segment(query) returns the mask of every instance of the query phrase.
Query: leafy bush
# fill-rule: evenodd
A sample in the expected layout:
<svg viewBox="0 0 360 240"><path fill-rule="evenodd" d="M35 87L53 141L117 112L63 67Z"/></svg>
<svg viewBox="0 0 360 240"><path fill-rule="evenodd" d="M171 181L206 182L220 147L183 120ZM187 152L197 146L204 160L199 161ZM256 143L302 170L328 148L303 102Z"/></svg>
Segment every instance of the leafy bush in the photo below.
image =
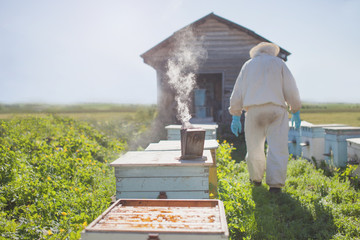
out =
<svg viewBox="0 0 360 240"><path fill-rule="evenodd" d="M265 183L259 187L253 186L250 182L245 162L236 163L231 157L231 151L235 148L230 144L224 141L217 150L218 177L218 185L219 197L224 203L231 239L350 239L360 239L360 194L351 184L348 178L344 177L348 172L337 172L331 177L326 176L323 170L317 169L306 160L289 160L286 185L281 194L273 194L268 192L268 187Z"/></svg>
<svg viewBox="0 0 360 240"><path fill-rule="evenodd" d="M71 119L48 116L39 118L32 117L7 121L0 121L0 236L4 239L78 239L83 228L90 222L98 216L108 207L115 190L114 173L113 169L109 167L108 162L116 157L127 146L122 142L112 140L96 131L86 123L75 121Z"/></svg>

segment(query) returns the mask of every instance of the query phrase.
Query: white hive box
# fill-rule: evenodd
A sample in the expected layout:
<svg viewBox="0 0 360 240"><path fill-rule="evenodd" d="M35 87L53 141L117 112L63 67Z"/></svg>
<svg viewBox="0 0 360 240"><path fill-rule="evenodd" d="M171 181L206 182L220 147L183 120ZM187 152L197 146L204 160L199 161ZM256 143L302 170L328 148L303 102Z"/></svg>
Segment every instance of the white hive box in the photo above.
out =
<svg viewBox="0 0 360 240"><path fill-rule="evenodd" d="M96 240L100 239L115 240L121 239L132 240L144 240L148 239L161 240L209 240L228 239L228 231L223 204L218 200L166 200L162 199L156 200L120 199L89 225L82 233L82 240Z"/></svg>
<svg viewBox="0 0 360 240"><path fill-rule="evenodd" d="M325 147L325 131L324 127L343 127L347 125L339 124L325 124L323 125L307 125L301 126L301 141L300 145L302 148L302 154L303 158L310 160L313 158L319 163L323 160L325 159L324 153Z"/></svg>
<svg viewBox="0 0 360 240"><path fill-rule="evenodd" d="M193 124L192 127L197 128L201 128L205 130L206 131L205 135L205 139L217 139L217 131L218 125L216 124ZM181 138L180 129L181 131L182 126L180 125L170 125L165 127L166 131L167 129L167 139L170 140L180 140Z"/></svg>
<svg viewBox="0 0 360 240"><path fill-rule="evenodd" d="M209 171L209 191L215 196L213 197L217 197L217 179L216 158L216 149L218 148L219 144L216 139L211 139L209 140L205 140L204 145L204 150L210 150L213 160L213 164L210 166ZM147 151L166 151L181 150L181 142L178 140L162 140L158 142L160 143L152 143L144 150Z"/></svg>
<svg viewBox="0 0 360 240"><path fill-rule="evenodd" d="M213 165L213 160L209 150L204 150L202 158L190 160L180 160L181 151L132 151L128 152L110 164L111 166L115 167L116 187L116 198L130 198L153 199L161 198L176 199L209 199L209 167Z"/></svg>
<svg viewBox="0 0 360 240"><path fill-rule="evenodd" d="M351 164L357 164L358 166L353 173L354 177L356 174L359 178L360 176L360 138L354 138L352 139L347 139L347 146L348 162Z"/></svg>
<svg viewBox="0 0 360 240"><path fill-rule="evenodd" d="M289 154L292 154L294 158L299 157L301 157L302 153L302 148L300 144L301 142L301 128L299 129L294 129L296 128L291 126L291 121L289 121L288 143ZM312 124L308 122L304 121L301 121L301 127L306 126L311 126Z"/></svg>
<svg viewBox="0 0 360 240"><path fill-rule="evenodd" d="M360 138L353 138L351 139L347 139L347 148L348 160L349 162L356 163L356 162L360 164Z"/></svg>

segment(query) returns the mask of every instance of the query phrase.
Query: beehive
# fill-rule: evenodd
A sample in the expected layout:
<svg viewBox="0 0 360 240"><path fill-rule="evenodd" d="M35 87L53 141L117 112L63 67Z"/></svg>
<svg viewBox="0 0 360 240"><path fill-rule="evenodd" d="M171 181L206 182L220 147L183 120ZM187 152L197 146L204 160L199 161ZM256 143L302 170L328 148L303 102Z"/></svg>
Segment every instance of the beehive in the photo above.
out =
<svg viewBox="0 0 360 240"><path fill-rule="evenodd" d="M209 199L209 167L213 165L213 161L212 156L209 150L205 150L202 159L184 160L180 160L181 151L129 151L118 159L109 165L115 167L116 187L116 198L137 198L154 199L158 198L179 199Z"/></svg>
<svg viewBox="0 0 360 240"><path fill-rule="evenodd" d="M347 139L347 145L348 161L355 164L360 164L360 138L353 138L351 139Z"/></svg>
<svg viewBox="0 0 360 240"><path fill-rule="evenodd" d="M288 144L289 154L293 155L293 157L301 157L302 153L302 148L300 144L301 142L301 128L299 129L295 129L295 127L291 126L291 121L289 121L289 127L288 140ZM301 124L301 126L311 126L312 124L308 122L304 121L302 121Z"/></svg>
<svg viewBox="0 0 360 240"><path fill-rule="evenodd" d="M215 197L217 197L217 179L216 158L216 149L218 148L219 144L216 140L213 139L209 140L205 140L204 146L204 150L210 150L212 156L213 162L211 166L209 168L209 192ZM158 143L152 143L144 150L147 151L168 151L181 150L181 145L179 140L163 140Z"/></svg>
<svg viewBox="0 0 360 240"><path fill-rule="evenodd" d="M159 200L120 199L89 225L82 233L82 239L87 240L104 239L111 240L124 239L129 240L140 239L183 240L188 239L205 240L228 239L228 231L223 204L218 200L169 200L157 199Z"/></svg>
<svg viewBox="0 0 360 240"><path fill-rule="evenodd" d="M325 127L343 127L347 125L339 124L325 124L323 125L307 125L301 126L301 141L300 145L302 148L302 157L306 159L311 160L314 158L318 163L325 159L324 153L325 147Z"/></svg>
<svg viewBox="0 0 360 240"><path fill-rule="evenodd" d="M346 140L353 138L360 138L360 127L326 127L325 130L325 155L326 155L325 159L328 165L332 165L336 167L342 167L346 166L347 162L347 144Z"/></svg>
<svg viewBox="0 0 360 240"><path fill-rule="evenodd" d="M360 177L360 138L353 138L351 139L347 139L347 148L348 160L349 164L353 165L357 165L357 167L352 174L353 176L357 176Z"/></svg>

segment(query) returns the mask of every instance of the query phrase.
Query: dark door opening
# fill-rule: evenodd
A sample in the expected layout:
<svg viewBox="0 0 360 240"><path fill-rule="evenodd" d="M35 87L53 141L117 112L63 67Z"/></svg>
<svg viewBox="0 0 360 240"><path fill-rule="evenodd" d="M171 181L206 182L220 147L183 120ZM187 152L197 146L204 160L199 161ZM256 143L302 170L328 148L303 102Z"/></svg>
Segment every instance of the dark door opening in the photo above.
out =
<svg viewBox="0 0 360 240"><path fill-rule="evenodd" d="M203 118L204 119L211 119L215 122L219 122L221 117L222 111L222 97L223 93L222 80L222 73L207 73L205 74L197 74L196 77L197 86L194 91L193 106L193 117L199 119Z"/></svg>

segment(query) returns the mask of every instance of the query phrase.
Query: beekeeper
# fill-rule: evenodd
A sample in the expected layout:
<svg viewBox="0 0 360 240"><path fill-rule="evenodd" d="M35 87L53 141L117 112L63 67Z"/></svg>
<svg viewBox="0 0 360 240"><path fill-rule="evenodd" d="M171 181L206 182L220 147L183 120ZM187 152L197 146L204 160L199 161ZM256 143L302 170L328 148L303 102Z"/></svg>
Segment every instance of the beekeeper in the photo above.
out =
<svg viewBox="0 0 360 240"><path fill-rule="evenodd" d="M240 118L243 109L246 111L245 120L245 137L247 149L246 160L251 182L260 186L266 169L266 183L270 186L269 192L280 192L285 183L288 159L289 155L288 150L288 131L289 127L288 118L288 109L292 114L292 123L295 123L295 127L299 128L301 123L300 116L301 101L295 80L283 60L277 57L280 50L278 46L272 43L265 42L261 42L250 50L250 55L251 59L244 64L236 81L230 100L230 104L229 111L232 116L231 130L237 137L241 130L241 125ZM267 162L265 156L264 149L265 139L268 143Z"/></svg>

